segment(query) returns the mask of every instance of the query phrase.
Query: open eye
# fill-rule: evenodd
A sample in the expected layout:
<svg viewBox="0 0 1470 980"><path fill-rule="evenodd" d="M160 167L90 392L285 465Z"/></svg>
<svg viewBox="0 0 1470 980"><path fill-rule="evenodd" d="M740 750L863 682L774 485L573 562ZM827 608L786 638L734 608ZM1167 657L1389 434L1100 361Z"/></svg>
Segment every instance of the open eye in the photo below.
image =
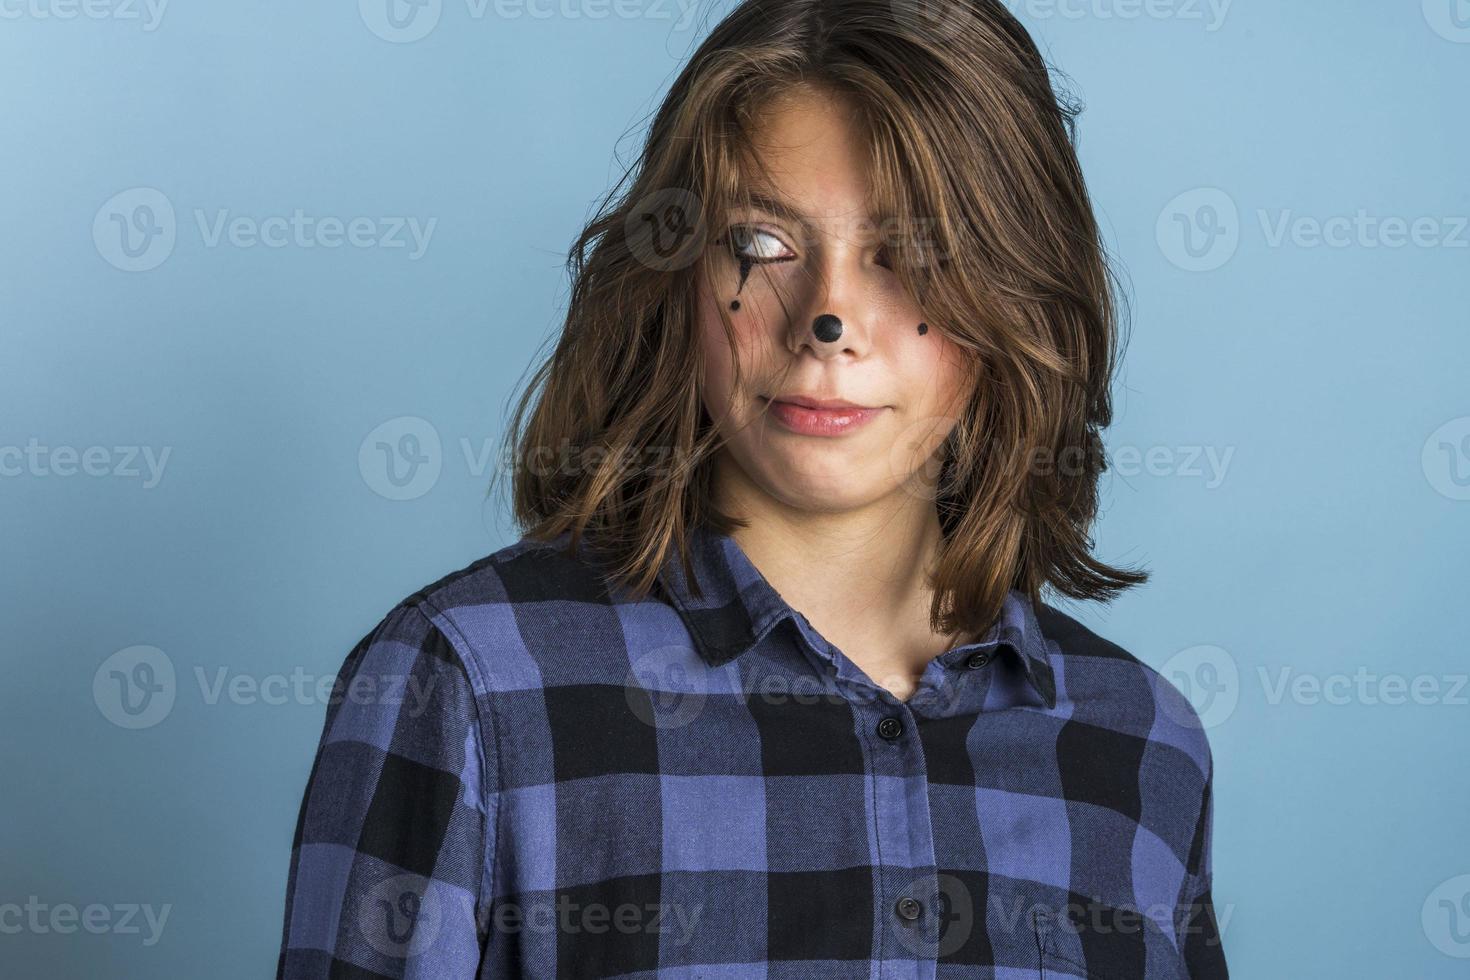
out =
<svg viewBox="0 0 1470 980"><path fill-rule="evenodd" d="M795 257L778 237L753 226L745 225L731 225L728 231L727 240L732 254L739 259L747 259L758 264L791 260Z"/></svg>

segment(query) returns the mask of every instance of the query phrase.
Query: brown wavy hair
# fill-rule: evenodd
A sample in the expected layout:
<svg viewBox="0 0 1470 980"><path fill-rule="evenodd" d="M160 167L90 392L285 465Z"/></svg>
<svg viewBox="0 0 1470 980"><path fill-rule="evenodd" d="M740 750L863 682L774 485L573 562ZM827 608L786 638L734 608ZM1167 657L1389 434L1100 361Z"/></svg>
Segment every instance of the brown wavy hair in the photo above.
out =
<svg viewBox="0 0 1470 980"><path fill-rule="evenodd" d="M975 372L975 394L936 457L935 501L945 537L933 580L932 627L940 633L979 633L993 624L1008 589L1018 588L1039 604L1043 586L1070 598L1106 600L1148 578L1145 571L1107 566L1091 554L1099 475L1107 468L1099 433L1111 422L1110 382L1118 351L1115 285L1075 152L1076 103L1054 92L1049 70L1028 33L1000 2L983 0L745 0L716 25L676 78L651 123L639 156L601 203L570 249L570 304L555 347L520 397L506 435L506 459L513 460L512 515L527 537L548 541L568 531L573 552L585 538L619 584L643 595L672 547L684 555L687 529L702 521L725 533L747 522L720 512L711 500L711 460L723 441L701 403L702 370L695 302L710 243L718 241L731 208L743 205L761 175L751 136L762 106L805 85L836 94L853 107L867 146L872 213L906 231L889 240L893 269L923 308L925 320L960 346Z"/></svg>

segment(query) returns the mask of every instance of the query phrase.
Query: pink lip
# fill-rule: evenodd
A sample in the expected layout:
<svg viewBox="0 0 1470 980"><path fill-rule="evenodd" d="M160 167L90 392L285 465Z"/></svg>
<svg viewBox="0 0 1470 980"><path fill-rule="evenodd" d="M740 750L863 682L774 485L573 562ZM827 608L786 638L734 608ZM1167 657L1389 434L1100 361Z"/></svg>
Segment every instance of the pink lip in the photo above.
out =
<svg viewBox="0 0 1470 980"><path fill-rule="evenodd" d="M883 408L848 407L814 408L786 401L769 400L770 414L791 431L798 434L816 436L838 436L854 431L882 412Z"/></svg>

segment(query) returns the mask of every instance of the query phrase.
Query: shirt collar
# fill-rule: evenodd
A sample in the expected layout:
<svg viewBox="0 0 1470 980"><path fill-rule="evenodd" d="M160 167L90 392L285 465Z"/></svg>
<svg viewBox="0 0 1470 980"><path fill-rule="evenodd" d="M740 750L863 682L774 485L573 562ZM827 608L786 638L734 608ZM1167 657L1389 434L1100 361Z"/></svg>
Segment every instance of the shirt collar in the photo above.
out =
<svg viewBox="0 0 1470 980"><path fill-rule="evenodd" d="M781 620L798 616L743 552L733 537L700 523L688 532L689 562L701 593L695 596L676 548L669 549L657 579L688 627L701 657L713 667L725 665L755 645ZM1023 593L1013 589L1007 594L998 620L981 640L946 651L937 660L949 668L979 649L1007 646L1020 662L1025 678L1049 709L1056 706L1055 676L1047 641L1031 603Z"/></svg>

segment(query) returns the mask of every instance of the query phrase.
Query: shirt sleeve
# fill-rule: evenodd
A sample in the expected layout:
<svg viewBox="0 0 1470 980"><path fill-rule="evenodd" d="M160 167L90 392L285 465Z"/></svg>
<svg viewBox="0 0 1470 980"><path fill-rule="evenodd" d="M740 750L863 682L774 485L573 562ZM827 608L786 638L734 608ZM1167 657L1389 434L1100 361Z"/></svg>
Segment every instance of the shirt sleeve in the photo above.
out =
<svg viewBox="0 0 1470 980"><path fill-rule="evenodd" d="M418 605L407 601L394 609L349 652L330 693L324 726L299 812L286 888L285 917L277 980L355 977L451 980L476 977L485 950L492 883L489 855L494 843L489 777L496 770L483 737L474 684L453 645Z"/></svg>
<svg viewBox="0 0 1470 980"><path fill-rule="evenodd" d="M1196 826L1191 863L1183 896L1181 949L1190 980L1228 980L1228 971L1212 897L1213 765L1212 759L1204 784Z"/></svg>

